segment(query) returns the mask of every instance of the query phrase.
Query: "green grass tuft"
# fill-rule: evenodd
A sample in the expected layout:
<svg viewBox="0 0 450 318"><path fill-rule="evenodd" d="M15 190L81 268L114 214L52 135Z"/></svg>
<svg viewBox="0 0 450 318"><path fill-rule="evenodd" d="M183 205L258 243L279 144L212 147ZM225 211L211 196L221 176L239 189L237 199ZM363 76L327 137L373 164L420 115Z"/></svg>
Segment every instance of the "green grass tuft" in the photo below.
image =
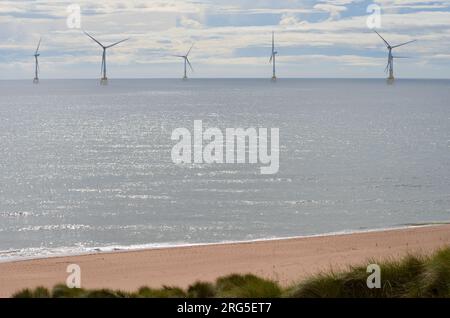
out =
<svg viewBox="0 0 450 318"><path fill-rule="evenodd" d="M59 284L54 287L52 291L52 297L55 298L81 298L85 297L86 293L85 289L70 288L65 285L61 284Z"/></svg>
<svg viewBox="0 0 450 318"><path fill-rule="evenodd" d="M164 286L163 288L159 289L155 289L147 287L143 287L139 289L138 293L138 297L145 298L184 298L187 296L184 290L180 288L176 287L172 287Z"/></svg>
<svg viewBox="0 0 450 318"><path fill-rule="evenodd" d="M212 298L216 296L216 289L214 285L210 283L204 282L198 282L188 287L187 294L188 298Z"/></svg>
<svg viewBox="0 0 450 318"><path fill-rule="evenodd" d="M399 261L376 262L372 261L367 264L379 264L381 269L381 289L369 289L367 286L367 280L368 274L365 266L353 267L349 270L345 272L328 274L321 274L311 278L291 289L287 294L288 297L311 298L393 298L416 297L450 297L450 248L439 251L433 257L418 257L410 255Z"/></svg>
<svg viewBox="0 0 450 318"><path fill-rule="evenodd" d="M434 257L429 259L425 264L424 269L420 275L414 290L417 293L410 294L407 296L414 297L425 297L429 298L433 297L443 297L450 298L450 248L439 251Z"/></svg>
<svg viewBox="0 0 450 318"><path fill-rule="evenodd" d="M260 278L252 274L242 275L233 274L225 277L219 278L216 283L217 295L218 297L237 298L273 298L280 297L282 293L280 286L275 282Z"/></svg>
<svg viewBox="0 0 450 318"><path fill-rule="evenodd" d="M31 290L27 288L15 293L12 297L15 298L33 298L34 292Z"/></svg>

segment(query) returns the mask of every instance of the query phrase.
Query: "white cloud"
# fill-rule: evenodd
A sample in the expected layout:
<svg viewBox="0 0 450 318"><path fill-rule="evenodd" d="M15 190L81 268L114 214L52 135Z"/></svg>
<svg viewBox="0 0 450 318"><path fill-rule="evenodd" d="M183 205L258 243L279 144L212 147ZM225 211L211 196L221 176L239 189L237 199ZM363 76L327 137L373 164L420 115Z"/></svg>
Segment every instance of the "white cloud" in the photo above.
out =
<svg viewBox="0 0 450 318"><path fill-rule="evenodd" d="M291 13L286 13L281 16L281 18L279 24L284 27L297 27L302 24L305 24L305 22L298 19L297 16Z"/></svg>
<svg viewBox="0 0 450 318"><path fill-rule="evenodd" d="M340 18L341 11L342 12L347 10L347 8L343 6L325 3L319 3L314 6L314 9L321 11L324 11L329 13L329 19L334 20Z"/></svg>
<svg viewBox="0 0 450 318"><path fill-rule="evenodd" d="M202 28L202 24L199 21L182 16L179 21L180 26L187 28L199 29Z"/></svg>

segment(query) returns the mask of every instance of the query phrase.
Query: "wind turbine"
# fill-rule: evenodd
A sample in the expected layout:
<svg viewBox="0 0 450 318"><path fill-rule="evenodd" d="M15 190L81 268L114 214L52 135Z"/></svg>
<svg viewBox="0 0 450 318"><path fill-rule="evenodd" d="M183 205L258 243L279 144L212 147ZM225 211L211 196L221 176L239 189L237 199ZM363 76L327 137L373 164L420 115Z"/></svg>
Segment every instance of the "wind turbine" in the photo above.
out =
<svg viewBox="0 0 450 318"><path fill-rule="evenodd" d="M409 41L401 44L392 46L375 30L373 31L382 39L386 46L388 50L388 62L386 67L385 70L386 73L389 73L388 79L386 79L390 82L394 82L394 59L402 58L406 58L407 57L394 56L392 52L392 50L399 47L416 41L416 40Z"/></svg>
<svg viewBox="0 0 450 318"><path fill-rule="evenodd" d="M101 46L103 50L101 71L102 77L100 81L101 85L106 85L108 80L107 77L106 58L106 51L107 49L117 45L128 40L129 40L129 38L122 40L107 46L105 46L89 34L87 32L83 31L86 35L94 41L100 46Z"/></svg>
<svg viewBox="0 0 450 318"><path fill-rule="evenodd" d="M35 59L35 77L33 81L33 83L38 84L39 82L39 66L38 57L40 56L39 51L40 46L41 42L41 37L40 39L37 48L34 55Z"/></svg>
<svg viewBox="0 0 450 318"><path fill-rule="evenodd" d="M277 77L276 76L276 56L278 53L279 52L275 51L275 47L274 32L272 32L272 50L269 62L273 64L273 72L272 81L276 81Z"/></svg>
<svg viewBox="0 0 450 318"><path fill-rule="evenodd" d="M176 57L183 58L184 60L184 73L183 80L187 80L188 79L187 74L187 66L188 64L192 72L193 71L194 71L192 66L189 60L189 55L194 45L193 43L192 45L188 51L185 55L173 55Z"/></svg>

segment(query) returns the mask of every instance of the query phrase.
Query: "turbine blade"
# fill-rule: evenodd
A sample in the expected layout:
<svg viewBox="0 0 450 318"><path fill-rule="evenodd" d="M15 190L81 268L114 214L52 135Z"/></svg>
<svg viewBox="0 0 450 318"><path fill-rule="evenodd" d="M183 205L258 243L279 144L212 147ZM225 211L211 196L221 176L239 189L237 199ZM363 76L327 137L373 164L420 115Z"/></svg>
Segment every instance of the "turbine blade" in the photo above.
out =
<svg viewBox="0 0 450 318"><path fill-rule="evenodd" d="M411 57L399 56L393 56L393 58L400 59L407 59Z"/></svg>
<svg viewBox="0 0 450 318"><path fill-rule="evenodd" d="M269 60L269 63L271 63L273 58L273 56L272 54Z"/></svg>
<svg viewBox="0 0 450 318"><path fill-rule="evenodd" d="M85 35L86 35L94 41L103 48L105 48L102 44L89 34L85 31L83 31Z"/></svg>
<svg viewBox="0 0 450 318"><path fill-rule="evenodd" d="M390 47L390 45L379 33L375 30L373 30L383 41L388 48Z"/></svg>
<svg viewBox="0 0 450 318"><path fill-rule="evenodd" d="M194 71L194 70L188 58L186 56L186 60L189 66L192 71L193 73Z"/></svg>
<svg viewBox="0 0 450 318"><path fill-rule="evenodd" d="M37 48L35 54L39 54L38 53L40 47L41 41L42 38L40 38Z"/></svg>
<svg viewBox="0 0 450 318"><path fill-rule="evenodd" d="M392 46L392 48L396 48L401 46L406 45L410 43L416 42L418 40L411 40L413 41L409 41L398 45Z"/></svg>
<svg viewBox="0 0 450 318"><path fill-rule="evenodd" d="M186 57L188 57L194 45L194 43L193 43L186 55Z"/></svg>
<svg viewBox="0 0 450 318"><path fill-rule="evenodd" d="M117 45L121 43L129 40L131 38L127 38L127 39L122 40L110 45L105 47L106 48L110 48Z"/></svg>

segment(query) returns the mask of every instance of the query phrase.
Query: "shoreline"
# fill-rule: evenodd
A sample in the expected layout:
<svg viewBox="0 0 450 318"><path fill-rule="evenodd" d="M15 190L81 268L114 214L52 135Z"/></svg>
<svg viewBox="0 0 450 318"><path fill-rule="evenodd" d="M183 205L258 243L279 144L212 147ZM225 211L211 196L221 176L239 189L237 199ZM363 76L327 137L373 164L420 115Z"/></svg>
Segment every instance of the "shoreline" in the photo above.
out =
<svg viewBox="0 0 450 318"><path fill-rule="evenodd" d="M164 285L185 287L199 280L212 281L218 277L233 273L249 273L276 280L285 287L309 276L325 271L345 269L349 266L363 263L370 259L391 259L403 256L409 253L428 254L440 248L450 245L450 224L431 224L404 227L400 229L372 230L348 234L344 233L337 234L231 243L217 243L161 248L102 252L73 256L59 256L27 260L19 260L0 263L0 297L9 297L20 289L41 286L50 288L59 283L64 283L68 275L66 271L68 264L79 264L82 272L82 288L110 288L131 291L145 285L152 287L160 287Z"/></svg>
<svg viewBox="0 0 450 318"><path fill-rule="evenodd" d="M93 247L85 248L86 251L49 254L48 255L22 256L0 259L0 264L49 259L97 255L133 252L167 249L197 247L209 247L227 245L233 245L248 244L262 242L269 242L290 240L314 238L319 237L337 236L379 232L385 232L397 230L401 230L446 225L450 224L450 222L433 222L427 223L408 224L396 226L359 230L346 230L307 235L303 235L283 237L272 237L247 240L227 241L204 243L158 243L136 244L126 246L118 245L114 245L99 247ZM0 254L4 254L13 252L4 251L0 251ZM67 247L55 248L53 250L63 249Z"/></svg>

